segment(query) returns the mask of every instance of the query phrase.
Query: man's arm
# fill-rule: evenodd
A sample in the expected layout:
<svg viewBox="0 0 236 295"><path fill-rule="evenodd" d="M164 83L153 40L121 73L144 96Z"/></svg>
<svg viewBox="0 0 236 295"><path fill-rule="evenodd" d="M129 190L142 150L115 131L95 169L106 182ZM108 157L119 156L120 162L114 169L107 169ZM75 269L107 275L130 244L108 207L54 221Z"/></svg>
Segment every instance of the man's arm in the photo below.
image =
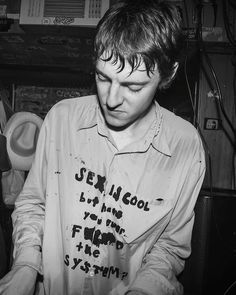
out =
<svg viewBox="0 0 236 295"><path fill-rule="evenodd" d="M34 294L36 278L37 278L37 271L34 269L30 267L26 266L15 266L11 271L4 276L0 282L0 294L3 295L32 295Z"/></svg>
<svg viewBox="0 0 236 295"><path fill-rule="evenodd" d="M143 259L143 263L132 286L127 294L130 295L140 294L155 295L178 295L183 293L182 285L179 283L176 277L181 273L184 267L184 259L190 255L191 251L191 242L192 230L194 222L194 208L205 174L205 163L204 152L200 140L199 141L199 145L193 159L186 178L181 188L178 200L173 212L170 222L164 232L150 251ZM136 293L132 293L131 291L136 291Z"/></svg>
<svg viewBox="0 0 236 295"><path fill-rule="evenodd" d="M11 270L0 282L0 294L13 295L31 295L33 291L38 272L41 273L41 250L44 222L44 215L45 193L47 169L46 148L46 126L45 121L41 128L34 161L30 170L22 191L17 198L12 216L13 226L13 242L14 246L13 257L13 265Z"/></svg>

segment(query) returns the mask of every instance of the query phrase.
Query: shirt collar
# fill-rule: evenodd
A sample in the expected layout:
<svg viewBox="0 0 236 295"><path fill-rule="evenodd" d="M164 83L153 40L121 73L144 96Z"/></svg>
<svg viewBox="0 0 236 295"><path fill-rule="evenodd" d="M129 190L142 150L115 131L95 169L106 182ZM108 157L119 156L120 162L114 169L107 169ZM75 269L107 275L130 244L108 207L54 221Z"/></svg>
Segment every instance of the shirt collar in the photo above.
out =
<svg viewBox="0 0 236 295"><path fill-rule="evenodd" d="M167 140L167 136L165 127L165 123L161 108L155 100L156 119L147 135L149 139L149 143L158 151L167 156L171 156L170 148ZM99 135L105 136L109 138L109 133L107 128L105 124L105 121L100 108L97 100L94 100L90 107L82 113L82 115L79 119L79 128L76 130L88 129L93 127L97 125Z"/></svg>
<svg viewBox="0 0 236 295"><path fill-rule="evenodd" d="M159 104L155 101L156 112L155 133L152 141L152 145L155 149L164 154L168 156L171 156L171 151L168 143L166 131L165 124L166 123L162 112L161 109L162 109Z"/></svg>
<svg viewBox="0 0 236 295"><path fill-rule="evenodd" d="M97 119L98 129L98 133L103 136L105 136L109 138L110 137L108 129L106 125L105 120L100 107L99 106L98 104L97 113Z"/></svg>
<svg viewBox="0 0 236 295"><path fill-rule="evenodd" d="M80 110L80 115L78 119L77 117L77 131L91 128L97 125L97 119L98 105L97 98L95 95L91 96L91 97L89 105L87 103L84 107L84 109ZM83 106L82 107L83 109Z"/></svg>
<svg viewBox="0 0 236 295"><path fill-rule="evenodd" d="M80 117L77 121L78 121L77 125L78 125L77 131L79 131L85 129L89 129L94 127L97 126L98 132L100 135L108 137L109 135L108 129L107 129L104 118L102 114L101 109L99 105L97 96L95 94L92 101L81 113L82 113Z"/></svg>

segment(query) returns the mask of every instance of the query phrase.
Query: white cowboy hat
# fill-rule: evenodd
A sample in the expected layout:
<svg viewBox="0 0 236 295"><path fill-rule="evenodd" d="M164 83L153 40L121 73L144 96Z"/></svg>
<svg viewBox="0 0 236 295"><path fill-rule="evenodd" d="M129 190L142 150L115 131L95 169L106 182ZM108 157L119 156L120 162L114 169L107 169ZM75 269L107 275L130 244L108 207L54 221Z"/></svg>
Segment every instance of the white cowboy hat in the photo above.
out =
<svg viewBox="0 0 236 295"><path fill-rule="evenodd" d="M10 117L5 126L3 134L7 137L7 152L13 169L26 171L30 170L34 156L39 133L43 120L35 114L30 112L17 112Z"/></svg>

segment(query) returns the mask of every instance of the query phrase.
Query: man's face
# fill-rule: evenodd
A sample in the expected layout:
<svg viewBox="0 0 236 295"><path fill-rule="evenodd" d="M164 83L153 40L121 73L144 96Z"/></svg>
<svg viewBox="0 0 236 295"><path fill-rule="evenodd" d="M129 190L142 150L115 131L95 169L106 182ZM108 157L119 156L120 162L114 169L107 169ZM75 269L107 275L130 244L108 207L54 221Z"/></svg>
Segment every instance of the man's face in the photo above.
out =
<svg viewBox="0 0 236 295"><path fill-rule="evenodd" d="M131 67L127 61L123 70L119 73L119 64L114 64L113 61L104 61L99 59L96 64L96 82L99 100L106 122L111 129L115 129L122 130L136 123L140 123L144 115L148 112L158 85L160 80L160 76L158 71L156 68L148 77L144 63L141 63L137 69L131 73Z"/></svg>

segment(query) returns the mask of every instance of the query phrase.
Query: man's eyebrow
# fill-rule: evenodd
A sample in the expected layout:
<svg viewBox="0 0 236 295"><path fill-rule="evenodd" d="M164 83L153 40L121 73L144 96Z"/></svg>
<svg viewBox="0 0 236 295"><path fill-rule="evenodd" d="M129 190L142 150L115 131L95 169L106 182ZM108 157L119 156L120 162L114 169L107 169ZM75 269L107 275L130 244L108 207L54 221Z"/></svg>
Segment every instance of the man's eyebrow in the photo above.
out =
<svg viewBox="0 0 236 295"><path fill-rule="evenodd" d="M121 85L126 86L136 85L139 86L143 86L149 83L149 79L148 81L127 81L121 82Z"/></svg>
<svg viewBox="0 0 236 295"><path fill-rule="evenodd" d="M146 80L142 81L124 81L120 83L123 86L130 86L132 85L143 86L149 83L151 81L149 80ZM104 77L109 80L111 80L109 76L108 76L100 70L96 68L95 71L97 74L101 74Z"/></svg>
<svg viewBox="0 0 236 295"><path fill-rule="evenodd" d="M101 74L101 75L109 80L111 79L104 73L100 70L96 68L95 67L95 71L97 74Z"/></svg>

